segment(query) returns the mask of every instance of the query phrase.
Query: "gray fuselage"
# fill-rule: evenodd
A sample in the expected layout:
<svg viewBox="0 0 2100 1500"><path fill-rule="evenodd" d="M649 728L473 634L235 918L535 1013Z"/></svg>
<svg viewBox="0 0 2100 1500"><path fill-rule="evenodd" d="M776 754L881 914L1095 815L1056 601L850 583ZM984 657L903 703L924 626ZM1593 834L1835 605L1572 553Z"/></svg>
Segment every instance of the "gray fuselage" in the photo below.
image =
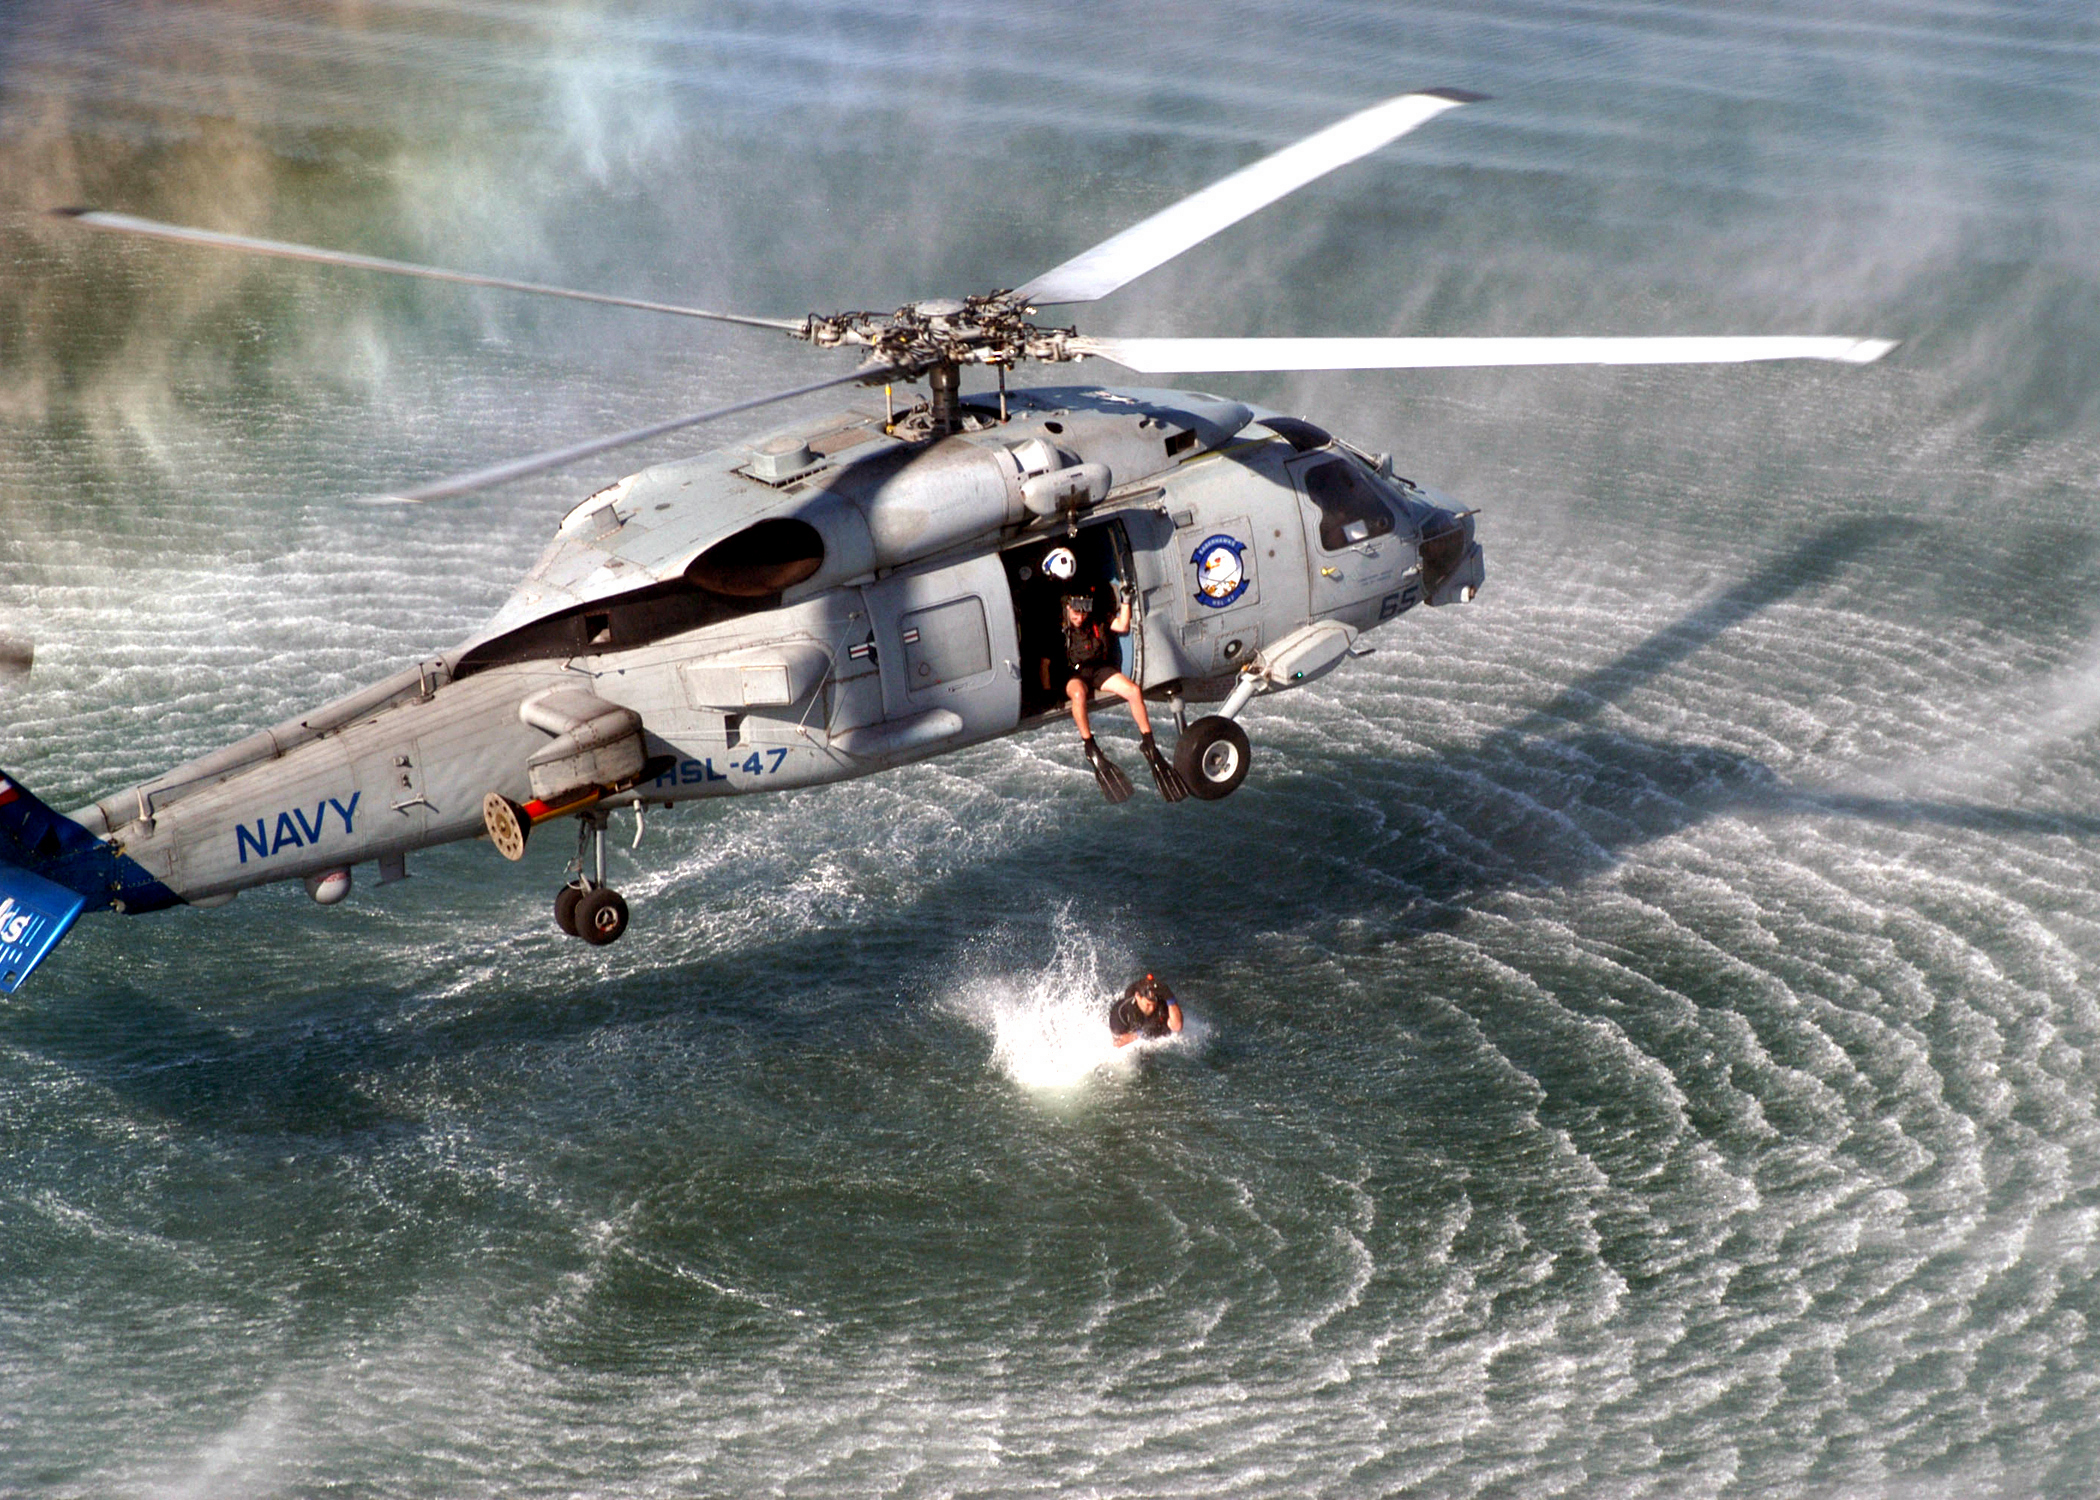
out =
<svg viewBox="0 0 2100 1500"><path fill-rule="evenodd" d="M1472 598L1483 573L1469 518L1308 424L1187 392L1060 388L1014 392L1008 418L975 404L964 431L934 438L855 410L630 476L577 505L508 604L469 642L394 678L74 813L186 901L212 901L253 885L378 863L390 872L410 850L481 835L487 793L525 802L548 789L550 726L523 706L571 689L639 716L647 773L606 791L598 806L743 794L845 780L995 738L1062 713L1062 692L1045 692L1059 597L1075 589L1135 597L1124 665L1149 698L1217 701L1242 683L1262 692L1295 685L1335 666L1358 635L1414 607Z"/></svg>

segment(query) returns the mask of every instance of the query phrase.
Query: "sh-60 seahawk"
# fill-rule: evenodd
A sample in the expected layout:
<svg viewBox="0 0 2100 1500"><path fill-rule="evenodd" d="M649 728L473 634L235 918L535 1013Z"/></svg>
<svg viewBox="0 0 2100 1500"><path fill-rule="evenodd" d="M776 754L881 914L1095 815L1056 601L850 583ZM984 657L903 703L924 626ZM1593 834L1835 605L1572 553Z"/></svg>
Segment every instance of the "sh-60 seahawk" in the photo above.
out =
<svg viewBox="0 0 2100 1500"><path fill-rule="evenodd" d="M1236 718L1252 697L1314 680L1347 660L1364 633L1411 610L1472 600L1485 575L1472 515L1312 423L1193 391L1085 386L1005 388L1017 363L1100 358L1144 373L1879 358L1888 342L1839 337L1541 338L1109 338L1028 321L1035 308L1095 301L1276 199L1478 96L1431 90L1394 97L1263 159L1011 290L871 312L778 319L635 301L74 209L59 211L81 226L225 249L595 301L776 330L861 357L852 371L381 498L418 502L461 493L828 387L925 380L929 399L901 413L871 393L846 411L626 477L577 503L509 602L470 640L355 694L62 816L0 778L0 988L14 989L85 908L132 913L225 902L247 887L296 878L324 905L343 898L359 863L398 880L411 850L482 835L514 860L537 825L569 815L580 824L574 874L554 905L561 928L596 944L621 936L628 907L604 880L604 834L612 808L810 786L886 770L1058 719L1066 712L1061 601L1075 592L1130 612L1122 669L1178 722L1173 771L1199 799L1226 797L1247 774L1250 746ZM964 398L964 366L995 369L998 389ZM1190 723L1189 702L1219 705Z"/></svg>

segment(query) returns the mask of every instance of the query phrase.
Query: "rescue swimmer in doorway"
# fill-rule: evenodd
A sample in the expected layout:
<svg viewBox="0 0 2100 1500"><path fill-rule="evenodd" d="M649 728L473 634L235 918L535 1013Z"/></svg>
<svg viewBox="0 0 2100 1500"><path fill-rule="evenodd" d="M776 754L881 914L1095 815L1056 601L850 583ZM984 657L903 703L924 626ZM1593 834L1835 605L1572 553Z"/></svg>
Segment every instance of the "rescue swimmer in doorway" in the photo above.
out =
<svg viewBox="0 0 2100 1500"><path fill-rule="evenodd" d="M1123 1047L1141 1038L1149 1040L1180 1033L1183 1025L1182 1011L1171 988L1149 973L1128 985L1122 997L1111 1005L1108 1020L1115 1047Z"/></svg>
<svg viewBox="0 0 2100 1500"><path fill-rule="evenodd" d="M1122 804L1133 795L1133 785L1125 773L1100 748L1090 727L1089 704L1094 694L1106 691L1127 701L1140 732L1140 750L1151 769L1157 790L1167 802L1179 802L1189 795L1189 787L1156 746L1142 692L1122 668L1118 637L1129 633L1133 598L1125 585L1115 615L1105 623L1098 618L1092 594L1070 593L1062 601L1063 640L1068 673L1066 692L1085 755L1108 802ZM1051 662L1042 661L1043 687L1051 688Z"/></svg>

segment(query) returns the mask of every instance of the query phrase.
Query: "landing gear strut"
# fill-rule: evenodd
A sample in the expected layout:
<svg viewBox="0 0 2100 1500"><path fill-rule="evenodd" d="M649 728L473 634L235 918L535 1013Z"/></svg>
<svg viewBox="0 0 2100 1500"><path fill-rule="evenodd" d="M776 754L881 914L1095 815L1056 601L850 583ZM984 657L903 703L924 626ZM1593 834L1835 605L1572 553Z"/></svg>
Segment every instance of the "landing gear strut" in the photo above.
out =
<svg viewBox="0 0 2100 1500"><path fill-rule="evenodd" d="M600 809L579 816L579 841L573 879L557 892L554 903L555 922L563 931L599 947L616 941L626 930L630 913L622 896L605 883L605 835L608 818Z"/></svg>

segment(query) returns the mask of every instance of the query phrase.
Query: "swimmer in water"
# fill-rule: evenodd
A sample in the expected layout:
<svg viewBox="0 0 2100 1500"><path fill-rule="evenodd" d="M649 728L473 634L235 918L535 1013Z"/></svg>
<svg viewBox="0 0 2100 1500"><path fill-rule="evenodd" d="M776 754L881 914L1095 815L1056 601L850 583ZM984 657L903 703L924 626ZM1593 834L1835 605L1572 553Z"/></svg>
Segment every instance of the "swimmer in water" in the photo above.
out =
<svg viewBox="0 0 2100 1500"><path fill-rule="evenodd" d="M1120 1048L1140 1038L1155 1039L1181 1032L1183 1024L1182 1011L1170 987L1149 973L1127 987L1122 997L1111 1005L1108 1018L1115 1045Z"/></svg>

